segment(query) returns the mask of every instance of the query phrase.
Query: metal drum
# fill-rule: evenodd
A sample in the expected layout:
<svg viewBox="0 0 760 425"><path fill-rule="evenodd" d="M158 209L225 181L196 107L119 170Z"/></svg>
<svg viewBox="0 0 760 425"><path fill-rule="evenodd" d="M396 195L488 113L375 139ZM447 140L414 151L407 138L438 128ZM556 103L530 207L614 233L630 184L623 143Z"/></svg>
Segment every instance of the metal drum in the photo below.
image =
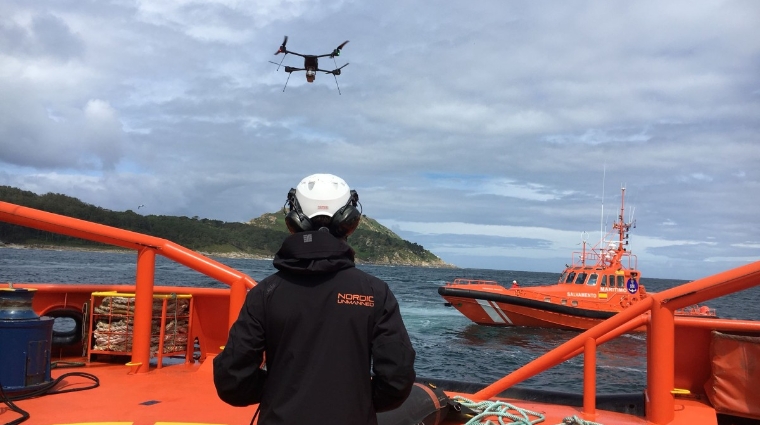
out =
<svg viewBox="0 0 760 425"><path fill-rule="evenodd" d="M9 288L0 288L0 384L4 392L8 393L32 391L51 382L51 344L54 319L50 317L39 317L32 308L32 300L36 289Z"/></svg>

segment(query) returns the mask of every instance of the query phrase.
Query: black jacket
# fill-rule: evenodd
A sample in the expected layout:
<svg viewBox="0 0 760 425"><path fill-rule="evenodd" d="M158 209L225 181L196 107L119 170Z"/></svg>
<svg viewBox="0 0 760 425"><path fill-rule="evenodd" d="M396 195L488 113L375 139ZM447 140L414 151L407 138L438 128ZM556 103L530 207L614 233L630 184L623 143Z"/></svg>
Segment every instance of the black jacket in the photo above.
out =
<svg viewBox="0 0 760 425"><path fill-rule="evenodd" d="M409 395L416 376L413 368L415 353L402 320L397 301L385 282L356 268L354 264L354 252L347 243L322 230L292 234L286 239L272 262L279 271L263 280L250 291L238 318L232 327L224 351L214 358L214 380L219 398L234 406L244 406L260 402L260 425L311 423L348 424L377 424L376 413L398 407ZM259 369L266 352L266 372Z"/></svg>

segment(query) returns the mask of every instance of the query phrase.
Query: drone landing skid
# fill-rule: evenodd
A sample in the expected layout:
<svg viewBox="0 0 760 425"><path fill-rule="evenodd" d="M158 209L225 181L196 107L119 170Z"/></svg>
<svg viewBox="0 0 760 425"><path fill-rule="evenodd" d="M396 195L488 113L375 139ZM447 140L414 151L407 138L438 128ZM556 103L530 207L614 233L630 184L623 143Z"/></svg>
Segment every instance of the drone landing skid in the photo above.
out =
<svg viewBox="0 0 760 425"><path fill-rule="evenodd" d="M313 70L313 72L323 72L327 74L332 74L334 77L337 89L340 95L342 94L340 90L339 85L337 79L337 75L341 75L341 69L348 65L347 63L341 67L330 71L319 69ZM298 71L310 71L303 68L297 68L288 66L284 66L284 70L288 75L285 85L282 91L284 92L287 86L289 79L293 72ZM307 76L307 81L311 83L314 80L315 74L310 80ZM275 62L269 61L274 64L278 64Z"/></svg>

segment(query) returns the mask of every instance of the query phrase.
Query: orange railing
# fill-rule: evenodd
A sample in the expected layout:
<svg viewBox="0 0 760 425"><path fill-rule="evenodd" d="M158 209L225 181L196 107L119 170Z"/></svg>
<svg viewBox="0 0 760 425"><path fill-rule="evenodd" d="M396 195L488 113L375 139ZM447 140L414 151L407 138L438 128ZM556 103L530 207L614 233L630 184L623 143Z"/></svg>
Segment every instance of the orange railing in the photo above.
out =
<svg viewBox="0 0 760 425"><path fill-rule="evenodd" d="M601 263L603 258L606 253L602 253L598 252L594 249L590 249L585 251L575 251L571 253L571 265L574 267L583 266L583 265L591 267ZM637 270L637 256L627 251L626 251L621 259L621 264L631 270Z"/></svg>
<svg viewBox="0 0 760 425"><path fill-rule="evenodd" d="M149 372L151 320L155 272L155 255L158 254L206 275L230 286L229 315L227 323L231 326L244 302L247 290L257 284L251 277L241 272L191 250L164 239L126 230L25 207L5 202L0 202L0 220L9 223L135 250L138 254L135 288L135 313L133 337L132 363L140 365L136 371L140 373Z"/></svg>
<svg viewBox="0 0 760 425"><path fill-rule="evenodd" d="M674 312L679 309L760 285L760 261L653 294L607 320L575 337L476 393L474 399L487 400L509 388L579 354L584 353L583 413L591 421L595 414L596 384L596 347L602 343L628 332L647 323L647 419L653 424L667 424L673 420L675 404L674 388L675 376L675 326L750 332L760 332L760 322L754 321L680 317L676 318Z"/></svg>

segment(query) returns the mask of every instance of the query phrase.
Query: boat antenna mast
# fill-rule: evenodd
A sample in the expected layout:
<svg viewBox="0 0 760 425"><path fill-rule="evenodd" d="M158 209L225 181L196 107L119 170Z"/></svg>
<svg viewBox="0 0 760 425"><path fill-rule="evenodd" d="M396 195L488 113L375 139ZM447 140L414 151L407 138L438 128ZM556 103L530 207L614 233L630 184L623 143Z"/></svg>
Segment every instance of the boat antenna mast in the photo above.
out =
<svg viewBox="0 0 760 425"><path fill-rule="evenodd" d="M617 230L618 234L618 246L616 247L615 254L610 263L620 263L620 260L625 252L624 243L631 226L632 222L625 223L624 218L624 211L625 189L624 185L621 189L621 204L620 213L617 221L613 225L613 229Z"/></svg>
<svg viewBox="0 0 760 425"><path fill-rule="evenodd" d="M582 250L580 258L581 260L581 266L585 268L586 262L586 248L588 236L587 232L583 231L582 234Z"/></svg>
<svg viewBox="0 0 760 425"><path fill-rule="evenodd" d="M604 230L604 200L605 192L606 170L606 163L603 169L603 178L602 191L601 206L600 229L600 241L604 242L605 231Z"/></svg>

